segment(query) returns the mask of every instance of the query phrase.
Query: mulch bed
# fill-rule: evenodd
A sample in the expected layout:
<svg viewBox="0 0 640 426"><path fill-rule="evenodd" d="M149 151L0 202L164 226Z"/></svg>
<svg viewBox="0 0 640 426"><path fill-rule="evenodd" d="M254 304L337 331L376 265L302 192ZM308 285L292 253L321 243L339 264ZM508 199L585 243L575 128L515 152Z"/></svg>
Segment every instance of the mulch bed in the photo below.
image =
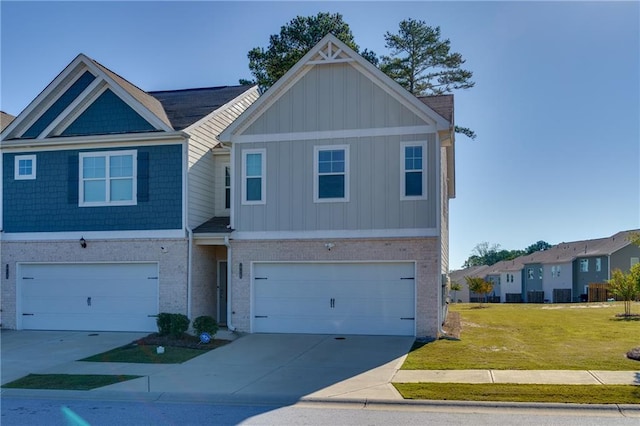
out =
<svg viewBox="0 0 640 426"><path fill-rule="evenodd" d="M461 331L462 329L460 313L458 312L453 312L449 311L446 318L445 322L443 326L443 330L447 333L447 337L456 339L460 339Z"/></svg>
<svg viewBox="0 0 640 426"><path fill-rule="evenodd" d="M176 338L169 335L161 336L156 332L132 342L138 345L161 346L166 346L188 348L194 349L211 350L226 345L232 341L213 338L209 343L202 343L199 337L185 333L180 338Z"/></svg>

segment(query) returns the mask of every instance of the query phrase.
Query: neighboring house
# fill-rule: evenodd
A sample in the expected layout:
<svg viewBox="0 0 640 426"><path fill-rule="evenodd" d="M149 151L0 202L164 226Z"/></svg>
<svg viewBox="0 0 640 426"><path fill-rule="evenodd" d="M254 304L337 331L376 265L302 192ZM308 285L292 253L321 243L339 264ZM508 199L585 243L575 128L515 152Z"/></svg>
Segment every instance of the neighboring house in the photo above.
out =
<svg viewBox="0 0 640 426"><path fill-rule="evenodd" d="M191 230L215 216L229 216L229 210L215 198L214 188L224 185L215 152L222 151L215 136L259 97L256 87L241 86L147 93L81 53L1 132L2 166L1 265L2 327L16 329L38 329L156 331L155 315L161 312L181 312L193 318L199 315L217 315L217 265L228 257L224 241L201 249L192 245Z"/></svg>
<svg viewBox="0 0 640 426"><path fill-rule="evenodd" d="M548 249L519 257L513 260L499 262L493 265L476 270L471 269L450 272L452 281L461 276L477 276L500 284L500 302L553 303L562 303L586 301L589 284L604 283L611 278L611 270L620 269L626 273L636 263L640 262L640 247L630 243L630 236L639 230L631 230L617 233L611 237L558 244ZM469 301L474 301L477 295L471 294Z"/></svg>
<svg viewBox="0 0 640 426"><path fill-rule="evenodd" d="M229 291L229 326L245 332L283 332L436 336L444 319L448 260L448 202L454 195L454 145L453 96L417 99L331 34L326 36L219 136L221 141L231 149L231 223Z"/></svg>
<svg viewBox="0 0 640 426"><path fill-rule="evenodd" d="M3 112L5 111L0 111L0 131L4 130L15 118L13 115Z"/></svg>
<svg viewBox="0 0 640 426"><path fill-rule="evenodd" d="M461 290L457 291L450 290L449 295L452 302L457 303L471 303L469 287L465 277L485 277L484 272L491 268L485 264L480 266L474 266L459 270L451 271L449 276L451 284L457 283L461 288Z"/></svg>

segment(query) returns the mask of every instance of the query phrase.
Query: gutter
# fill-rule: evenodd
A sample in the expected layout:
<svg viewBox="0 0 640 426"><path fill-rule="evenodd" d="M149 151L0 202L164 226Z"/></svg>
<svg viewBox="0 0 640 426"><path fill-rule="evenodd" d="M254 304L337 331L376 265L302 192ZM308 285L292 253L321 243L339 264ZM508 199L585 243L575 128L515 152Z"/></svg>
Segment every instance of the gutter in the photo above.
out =
<svg viewBox="0 0 640 426"><path fill-rule="evenodd" d="M232 323L232 294L233 294L231 282L232 280L232 250L228 236L224 236L224 244L227 248L227 327L229 331L234 332L237 330Z"/></svg>

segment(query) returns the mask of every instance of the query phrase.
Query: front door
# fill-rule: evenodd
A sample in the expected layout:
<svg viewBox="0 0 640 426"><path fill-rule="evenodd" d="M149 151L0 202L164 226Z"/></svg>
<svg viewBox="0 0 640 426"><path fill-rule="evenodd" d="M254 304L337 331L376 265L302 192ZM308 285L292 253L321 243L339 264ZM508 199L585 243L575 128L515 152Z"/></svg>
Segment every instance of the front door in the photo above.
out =
<svg viewBox="0 0 640 426"><path fill-rule="evenodd" d="M218 264L218 324L222 325L226 325L227 315L227 261L220 261Z"/></svg>

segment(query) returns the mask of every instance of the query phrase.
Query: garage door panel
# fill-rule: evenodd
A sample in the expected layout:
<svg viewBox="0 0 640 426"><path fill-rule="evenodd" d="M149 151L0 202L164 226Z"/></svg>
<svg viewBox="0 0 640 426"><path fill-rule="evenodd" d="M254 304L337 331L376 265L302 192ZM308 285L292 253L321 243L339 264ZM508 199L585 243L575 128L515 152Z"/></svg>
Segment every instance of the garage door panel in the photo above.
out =
<svg viewBox="0 0 640 426"><path fill-rule="evenodd" d="M291 263L275 264L255 264L253 294L253 331L257 332L373 334L414 335L415 292L414 283L414 263L400 263L354 263L320 264Z"/></svg>
<svg viewBox="0 0 640 426"><path fill-rule="evenodd" d="M61 330L130 331L157 331L155 316L158 312L158 288L157 263L86 264L29 264L21 265L22 329Z"/></svg>

